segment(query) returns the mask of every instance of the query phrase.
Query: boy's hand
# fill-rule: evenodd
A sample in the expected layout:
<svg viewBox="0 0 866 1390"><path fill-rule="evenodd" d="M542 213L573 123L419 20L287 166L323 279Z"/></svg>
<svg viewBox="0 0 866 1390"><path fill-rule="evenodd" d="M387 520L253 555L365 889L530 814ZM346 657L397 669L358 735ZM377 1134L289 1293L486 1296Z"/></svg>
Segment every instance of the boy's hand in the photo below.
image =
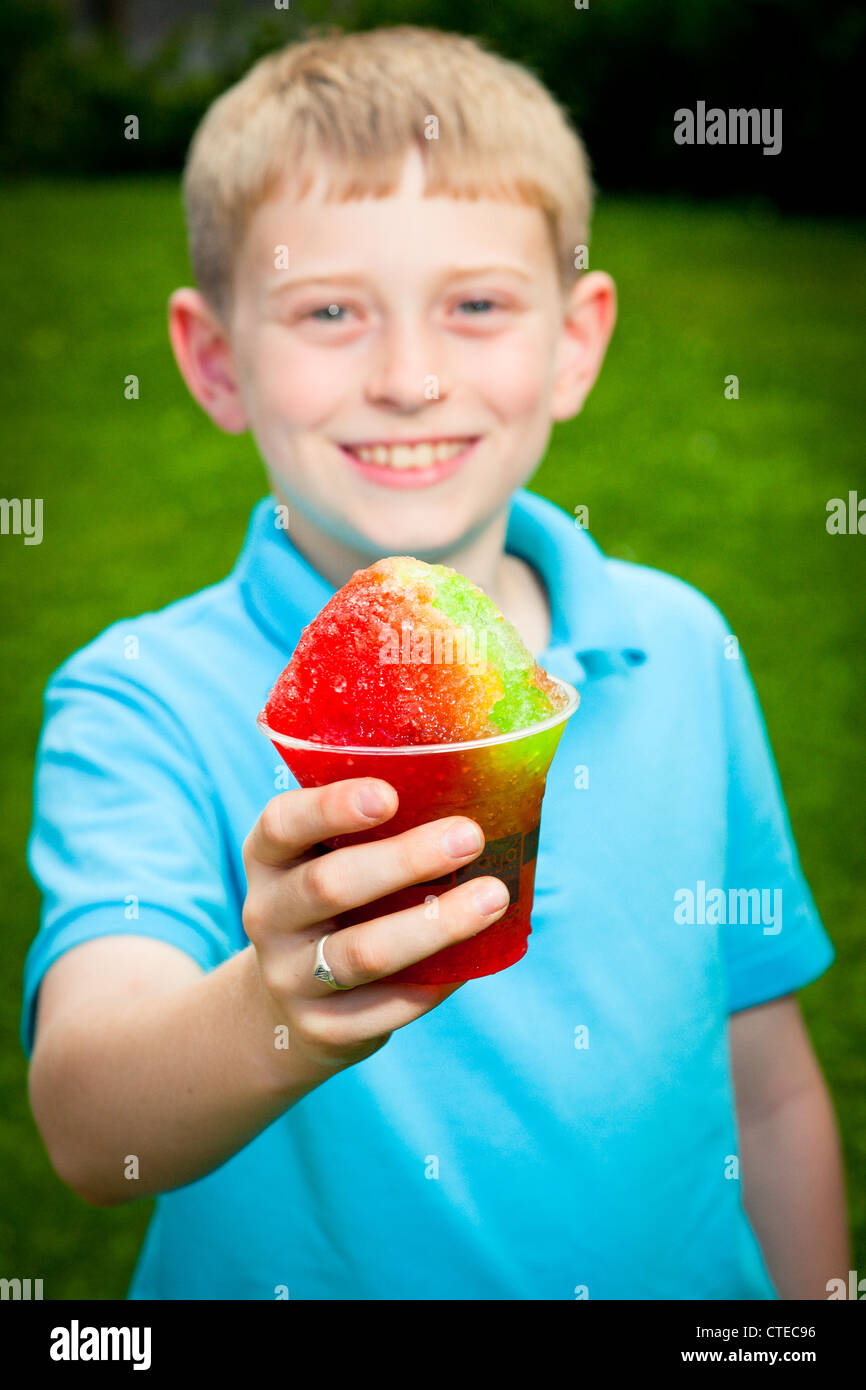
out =
<svg viewBox="0 0 866 1390"><path fill-rule="evenodd" d="M363 777L284 793L270 800L242 847L248 887L242 921L253 946L275 1024L288 1025L291 1051L302 1050L315 1066L330 1072L355 1064L381 1048L393 1031L434 1008L461 985L408 985L378 981L490 926L508 906L508 890L498 879L479 876L442 894L437 918L426 917L424 904L335 931L327 943L327 962L340 986L354 987L338 991L313 976L317 941L335 929L334 916L407 886L437 878L473 860L484 846L483 833L474 821L458 816L438 820L388 838L316 855L310 852L321 840L386 822L397 809L397 794L387 782ZM479 904L478 895L493 888L501 891L500 905ZM461 848L449 838L460 831L475 833L475 843ZM373 810L369 797L378 792L382 810L367 815L361 805Z"/></svg>

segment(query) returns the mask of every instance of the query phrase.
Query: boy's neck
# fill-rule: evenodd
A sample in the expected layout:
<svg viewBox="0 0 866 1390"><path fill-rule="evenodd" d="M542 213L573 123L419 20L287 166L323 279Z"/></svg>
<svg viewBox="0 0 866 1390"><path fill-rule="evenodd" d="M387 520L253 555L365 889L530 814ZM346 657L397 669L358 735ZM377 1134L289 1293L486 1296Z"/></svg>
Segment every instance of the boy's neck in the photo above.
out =
<svg viewBox="0 0 866 1390"><path fill-rule="evenodd" d="M484 528L448 552L437 556L436 562L449 565L478 585L515 627L535 657L549 644L551 626L550 603L545 585L534 568L520 558L504 551L508 516L507 507L496 514ZM330 536L306 517L297 507L292 507L291 542L317 572L336 588L340 588L357 569L366 567L380 557L367 555ZM415 558L426 559L422 552Z"/></svg>

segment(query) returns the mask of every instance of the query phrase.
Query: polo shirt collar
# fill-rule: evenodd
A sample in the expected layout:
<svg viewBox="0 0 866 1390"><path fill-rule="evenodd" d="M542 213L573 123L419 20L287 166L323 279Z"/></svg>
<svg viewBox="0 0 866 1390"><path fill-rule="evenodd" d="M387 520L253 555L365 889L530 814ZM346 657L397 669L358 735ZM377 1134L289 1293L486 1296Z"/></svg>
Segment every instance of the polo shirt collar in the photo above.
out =
<svg viewBox="0 0 866 1390"><path fill-rule="evenodd" d="M512 496L506 534L505 549L529 563L541 575L551 603L551 635L549 645L538 657L544 668L578 685L588 678L625 671L647 658L642 635L635 613L610 571L610 565L594 540L556 505L522 488ZM284 511L270 495L254 506L234 575L252 618L289 657L302 630L337 591L292 544L289 534L280 523Z"/></svg>
<svg viewBox="0 0 866 1390"><path fill-rule="evenodd" d="M506 551L518 555L537 570L547 589L551 607L551 633L549 645L539 659L544 668L579 685L584 679L624 671L645 661L647 654L642 629L633 607L611 571L611 564L591 536L555 504L522 488L515 493L509 516L505 545Z"/></svg>

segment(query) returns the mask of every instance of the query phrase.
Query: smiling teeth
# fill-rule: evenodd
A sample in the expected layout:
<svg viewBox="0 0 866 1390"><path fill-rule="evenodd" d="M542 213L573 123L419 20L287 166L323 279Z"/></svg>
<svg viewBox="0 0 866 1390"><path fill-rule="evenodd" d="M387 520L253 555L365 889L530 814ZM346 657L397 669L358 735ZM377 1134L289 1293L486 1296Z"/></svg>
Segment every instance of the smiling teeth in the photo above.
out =
<svg viewBox="0 0 866 1390"><path fill-rule="evenodd" d="M452 457L468 448L468 441L464 440L441 441L434 444L427 442L414 445L401 444L392 446L380 445L353 448L349 451L361 461L380 465L396 469L405 469L429 467L435 463Z"/></svg>

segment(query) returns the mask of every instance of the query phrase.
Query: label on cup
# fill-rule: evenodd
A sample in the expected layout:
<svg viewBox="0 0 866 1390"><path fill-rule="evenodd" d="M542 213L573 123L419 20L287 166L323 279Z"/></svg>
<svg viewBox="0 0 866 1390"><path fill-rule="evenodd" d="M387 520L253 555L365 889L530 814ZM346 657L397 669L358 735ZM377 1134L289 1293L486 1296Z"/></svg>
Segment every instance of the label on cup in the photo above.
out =
<svg viewBox="0 0 866 1390"><path fill-rule="evenodd" d="M540 825L533 830L526 833L523 837L523 847L521 863L525 864L537 858Z"/></svg>
<svg viewBox="0 0 866 1390"><path fill-rule="evenodd" d="M538 827L524 835L515 833L486 843L482 853L474 860L455 872L435 881L445 887L451 887L473 878L488 875L501 879L507 886L512 904L516 902L519 894L520 867L537 857L538 837Z"/></svg>

